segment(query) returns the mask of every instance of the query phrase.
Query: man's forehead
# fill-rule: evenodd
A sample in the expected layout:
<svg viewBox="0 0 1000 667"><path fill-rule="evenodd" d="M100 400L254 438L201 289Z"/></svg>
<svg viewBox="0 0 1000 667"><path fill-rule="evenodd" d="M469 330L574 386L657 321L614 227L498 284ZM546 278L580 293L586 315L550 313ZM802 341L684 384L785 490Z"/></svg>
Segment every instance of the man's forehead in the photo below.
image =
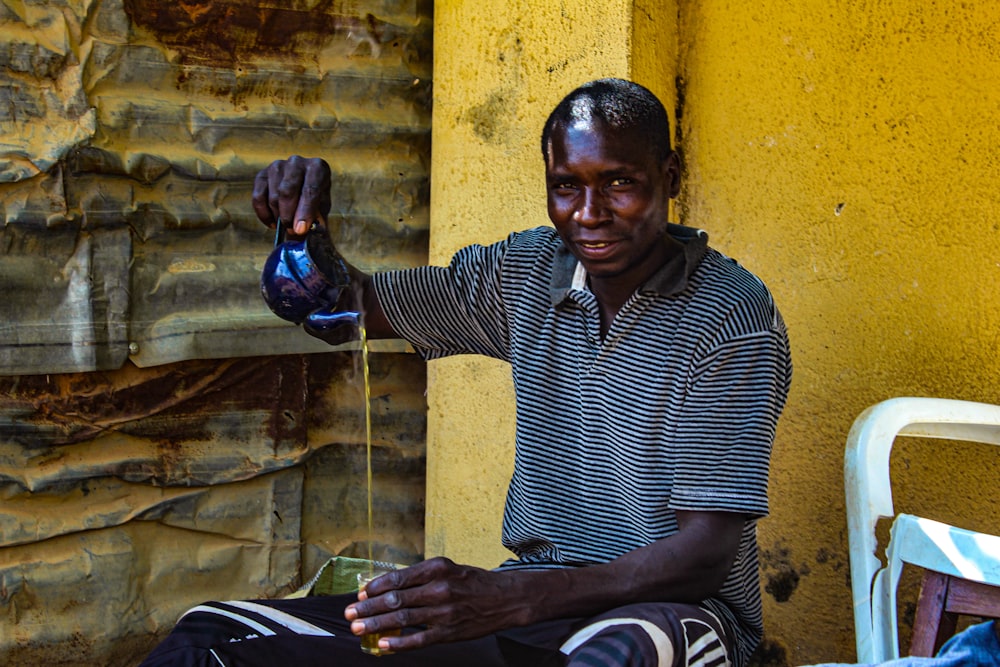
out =
<svg viewBox="0 0 1000 667"><path fill-rule="evenodd" d="M576 119L554 125L547 139L547 154L550 162L555 156L553 152L558 152L558 148L564 148L577 141L589 142L595 140L602 142L612 140L616 143L630 143L636 141L642 141L645 146L645 136L636 129L626 129L613 127L598 117L594 117L587 119Z"/></svg>
<svg viewBox="0 0 1000 667"><path fill-rule="evenodd" d="M574 122L558 124L554 127L548 138L548 144L546 154L546 171L556 170L557 164L562 162L573 150L573 146L582 140L589 142L596 138L603 137L602 133L595 127L593 122L573 121Z"/></svg>
<svg viewBox="0 0 1000 667"><path fill-rule="evenodd" d="M554 126L548 138L545 153L545 169L547 177L563 178L580 164L580 158L594 166L596 159L604 164L602 171L609 173L644 171L651 175L667 164L658 154L656 146L645 133L637 128L622 129L611 126L598 118L595 122Z"/></svg>
<svg viewBox="0 0 1000 667"><path fill-rule="evenodd" d="M608 125L600 119L595 117L585 118L575 118L565 122L558 123L553 127L548 139L548 147L550 151L557 144L564 144L580 140L586 140L592 138L604 138L616 134L616 130Z"/></svg>

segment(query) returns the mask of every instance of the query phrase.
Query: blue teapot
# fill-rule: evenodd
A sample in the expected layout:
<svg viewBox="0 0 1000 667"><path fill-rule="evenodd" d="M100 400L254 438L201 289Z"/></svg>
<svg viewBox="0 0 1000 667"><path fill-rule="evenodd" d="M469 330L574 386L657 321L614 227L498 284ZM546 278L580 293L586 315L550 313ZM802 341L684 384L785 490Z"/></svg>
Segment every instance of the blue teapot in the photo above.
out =
<svg viewBox="0 0 1000 667"><path fill-rule="evenodd" d="M355 311L337 309L346 289L351 289L351 280L346 262L332 244L325 227L315 226L300 240L283 241L283 228L280 222L275 247L265 262L261 278L261 290L263 298L271 310L281 318L296 324L303 324L307 332L332 344L343 342L355 337L361 315Z"/></svg>

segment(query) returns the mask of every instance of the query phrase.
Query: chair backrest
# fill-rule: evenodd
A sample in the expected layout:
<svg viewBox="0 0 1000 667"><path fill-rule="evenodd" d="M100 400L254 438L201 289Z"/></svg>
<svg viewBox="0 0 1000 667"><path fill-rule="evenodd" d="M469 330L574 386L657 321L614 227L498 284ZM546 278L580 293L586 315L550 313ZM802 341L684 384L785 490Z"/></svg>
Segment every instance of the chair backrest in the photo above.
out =
<svg viewBox="0 0 1000 667"><path fill-rule="evenodd" d="M897 435L979 442L1000 445L1000 406L950 399L900 397L884 401L868 408L856 419L848 436L845 458L845 484L856 642L858 661L862 663L876 663L891 659L873 633L872 596L874 580L882 565L877 555L876 524L880 518L895 517L889 474L890 452Z"/></svg>

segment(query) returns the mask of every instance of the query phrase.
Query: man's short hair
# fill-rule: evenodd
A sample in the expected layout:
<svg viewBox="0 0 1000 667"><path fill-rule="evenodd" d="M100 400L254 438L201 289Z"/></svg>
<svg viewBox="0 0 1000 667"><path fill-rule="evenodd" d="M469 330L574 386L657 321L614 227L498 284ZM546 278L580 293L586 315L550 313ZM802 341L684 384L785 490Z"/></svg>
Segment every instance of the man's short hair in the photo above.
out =
<svg viewBox="0 0 1000 667"><path fill-rule="evenodd" d="M542 155L548 160L548 145L553 130L558 126L567 127L578 121L599 120L611 129L639 133L647 139L657 158L661 161L667 159L672 152L669 120L663 104L650 90L636 83L622 79L606 78L584 84L569 93L552 111L543 128L541 143Z"/></svg>

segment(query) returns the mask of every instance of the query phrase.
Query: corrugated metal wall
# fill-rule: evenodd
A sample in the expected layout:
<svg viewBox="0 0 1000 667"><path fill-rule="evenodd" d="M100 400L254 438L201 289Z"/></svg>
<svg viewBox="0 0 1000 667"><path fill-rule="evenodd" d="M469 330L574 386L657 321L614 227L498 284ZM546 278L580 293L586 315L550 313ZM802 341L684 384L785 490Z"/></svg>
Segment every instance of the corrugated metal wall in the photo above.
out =
<svg viewBox="0 0 1000 667"><path fill-rule="evenodd" d="M366 553L364 404L356 351L333 351L271 315L259 297L258 278L272 236L254 217L249 202L253 175L273 159L295 153L328 157L336 172L332 218L338 243L351 260L368 269L413 265L427 260L432 10L429 2L326 2L298 3L106 0L25 3L0 0L0 289L0 601L0 664L133 665L184 609L206 598L275 596L290 592L330 555ZM423 549L424 365L391 344L372 356L378 555L401 562L418 559Z"/></svg>
<svg viewBox="0 0 1000 667"><path fill-rule="evenodd" d="M258 0L230 2L102 2L0 3L0 137L1 280L8 288L0 308L0 373L13 374L119 368L128 355L140 367L191 358L226 357L320 349L273 318L256 294L256 277L267 253L269 234L254 219L248 203L254 174L273 159L298 152L328 157L337 173L332 217L342 249L358 264L371 268L419 263L426 257L431 53L430 3L323 2L282 9Z"/></svg>

